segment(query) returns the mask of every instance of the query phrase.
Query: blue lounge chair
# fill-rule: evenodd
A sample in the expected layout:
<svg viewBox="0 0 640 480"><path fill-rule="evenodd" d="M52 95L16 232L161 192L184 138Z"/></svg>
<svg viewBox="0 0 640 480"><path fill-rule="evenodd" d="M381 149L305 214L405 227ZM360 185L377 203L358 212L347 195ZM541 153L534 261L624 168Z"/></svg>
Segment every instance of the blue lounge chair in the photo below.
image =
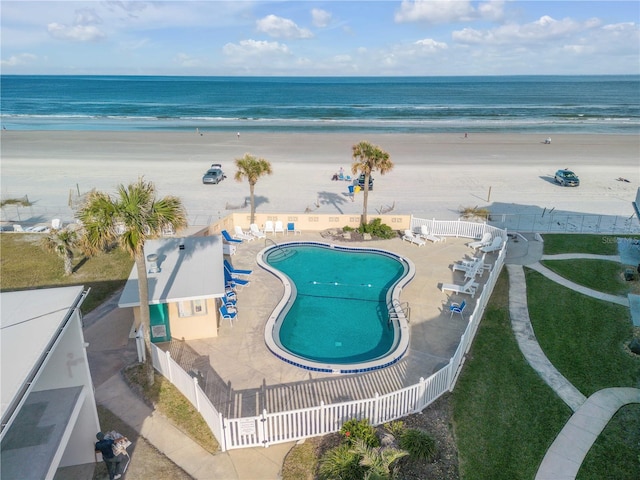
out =
<svg viewBox="0 0 640 480"><path fill-rule="evenodd" d="M232 276L230 272L225 269L225 284L233 289L240 288L250 285L250 281L242 279Z"/></svg>
<svg viewBox="0 0 640 480"><path fill-rule="evenodd" d="M460 303L452 303L449 308L451 313L450 318L452 317L454 313L459 313L464 320L463 312L466 306L466 300L464 300Z"/></svg>
<svg viewBox="0 0 640 480"><path fill-rule="evenodd" d="M230 324L230 326L232 326L232 322L237 318L237 313L234 309L233 311L228 309L225 305L221 305L219 309L222 319L228 319Z"/></svg>
<svg viewBox="0 0 640 480"><path fill-rule="evenodd" d="M222 230L221 233L224 239L227 243L242 243L242 240L233 238L231 236L226 230Z"/></svg>
<svg viewBox="0 0 640 480"><path fill-rule="evenodd" d="M225 259L224 262L224 266L227 271L231 274L244 275L250 275L252 272L252 270L236 269L234 268L232 264Z"/></svg>

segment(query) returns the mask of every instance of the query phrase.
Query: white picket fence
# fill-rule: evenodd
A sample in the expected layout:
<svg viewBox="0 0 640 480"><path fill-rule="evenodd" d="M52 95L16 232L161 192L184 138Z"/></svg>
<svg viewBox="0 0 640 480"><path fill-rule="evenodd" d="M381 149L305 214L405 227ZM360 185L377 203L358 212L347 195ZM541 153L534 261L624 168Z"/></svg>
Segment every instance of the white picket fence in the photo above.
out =
<svg viewBox="0 0 640 480"><path fill-rule="evenodd" d="M481 293L477 298L476 305L457 349L447 365L426 379L422 378L417 384L383 395L376 394L373 398L325 405L322 401L318 406L269 414L265 409L259 416L228 419L217 411L200 387L197 380L182 369L180 365L171 358L170 354L152 345L153 364L156 370L172 382L202 415L221 447L222 451L238 448L264 446L303 439L339 431L343 423L351 419L367 419L375 426L421 411L446 392L453 390L489 299L504 263L507 247L503 247ZM487 230L506 239L506 231L484 224L470 222L425 220L412 218L412 229L417 229L424 224L429 225L432 233L441 236L455 236L471 238L478 238Z"/></svg>

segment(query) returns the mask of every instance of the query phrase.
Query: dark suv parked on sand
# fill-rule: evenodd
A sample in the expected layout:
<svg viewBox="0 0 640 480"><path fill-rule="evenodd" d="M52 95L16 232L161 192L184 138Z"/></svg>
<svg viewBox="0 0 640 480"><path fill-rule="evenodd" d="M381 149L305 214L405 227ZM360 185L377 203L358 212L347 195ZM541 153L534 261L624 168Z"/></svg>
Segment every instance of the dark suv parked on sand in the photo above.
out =
<svg viewBox="0 0 640 480"><path fill-rule="evenodd" d="M361 174L358 179L357 184L361 189L364 189L365 175L363 174ZM373 190L373 185L374 179L371 177L369 177L369 190Z"/></svg>
<svg viewBox="0 0 640 480"><path fill-rule="evenodd" d="M563 186L573 186L577 187L580 183L578 176L573 172L567 169L558 170L555 174L555 182Z"/></svg>

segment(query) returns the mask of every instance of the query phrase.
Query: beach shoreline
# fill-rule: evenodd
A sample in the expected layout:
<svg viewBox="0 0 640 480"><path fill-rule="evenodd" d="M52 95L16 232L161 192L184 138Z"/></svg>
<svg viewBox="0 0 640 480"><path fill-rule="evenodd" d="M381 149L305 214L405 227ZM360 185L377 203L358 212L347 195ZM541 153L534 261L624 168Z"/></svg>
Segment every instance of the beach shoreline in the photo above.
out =
<svg viewBox="0 0 640 480"><path fill-rule="evenodd" d="M26 196L38 206L65 210L71 194L96 189L113 194L118 184L134 181L141 176L155 183L160 195L176 195L182 199L190 215L210 214L218 217L230 213L228 205L241 205L250 193L247 183L234 181L234 159L250 153L272 162L273 175L261 178L255 186L258 212L303 213L312 204L316 214L362 213L362 198L357 196L352 203L347 194L347 182L335 182L330 179L341 167L349 174L351 165L351 146L363 140L376 144L389 153L396 167L386 175L375 174L374 190L369 194L369 211L375 213L376 208L393 205L395 213L442 219L455 219L461 206L485 206L498 213L520 213L543 208L586 214L630 216L640 178L639 162L640 142L636 135L561 134L553 136L551 145L544 144L545 136L513 133L462 134L458 133L424 134L402 133L299 133L199 132L13 131L4 130L1 139L2 199ZM553 182L553 173L560 168L571 168L582 178L579 188L561 188ZM201 177L212 163L221 163L228 178L217 185L202 185ZM346 199L340 202L320 201L328 198Z"/></svg>

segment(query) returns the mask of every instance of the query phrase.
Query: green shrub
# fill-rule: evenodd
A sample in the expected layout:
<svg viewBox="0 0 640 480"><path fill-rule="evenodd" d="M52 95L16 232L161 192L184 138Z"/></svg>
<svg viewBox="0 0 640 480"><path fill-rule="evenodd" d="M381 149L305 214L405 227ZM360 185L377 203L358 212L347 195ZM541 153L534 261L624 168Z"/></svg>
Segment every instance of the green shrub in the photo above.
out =
<svg viewBox="0 0 640 480"><path fill-rule="evenodd" d="M380 445L380 441L376 435L374 427L370 425L369 421L365 419L360 420L352 419L343 424L340 432L348 445L353 446L358 439L363 441L368 447L377 447Z"/></svg>
<svg viewBox="0 0 640 480"><path fill-rule="evenodd" d="M368 233L376 237L384 239L388 239L392 238L396 236L395 232L389 225L383 224L380 218L375 218L368 223L359 227L358 231L361 233Z"/></svg>
<svg viewBox="0 0 640 480"><path fill-rule="evenodd" d="M390 433L398 440L406 430L406 428L403 421L393 421L388 423L384 424L384 428Z"/></svg>
<svg viewBox="0 0 640 480"><path fill-rule="evenodd" d="M407 429L401 436L399 440L399 444L401 448L409 453L410 458L418 460L425 460L430 461L434 458L436 451L436 444L432 437L426 432L415 429Z"/></svg>
<svg viewBox="0 0 640 480"><path fill-rule="evenodd" d="M324 480L362 480L365 476L367 467L360 465L361 455L353 450L350 444L345 443L326 452L320 461L319 472L320 478Z"/></svg>

